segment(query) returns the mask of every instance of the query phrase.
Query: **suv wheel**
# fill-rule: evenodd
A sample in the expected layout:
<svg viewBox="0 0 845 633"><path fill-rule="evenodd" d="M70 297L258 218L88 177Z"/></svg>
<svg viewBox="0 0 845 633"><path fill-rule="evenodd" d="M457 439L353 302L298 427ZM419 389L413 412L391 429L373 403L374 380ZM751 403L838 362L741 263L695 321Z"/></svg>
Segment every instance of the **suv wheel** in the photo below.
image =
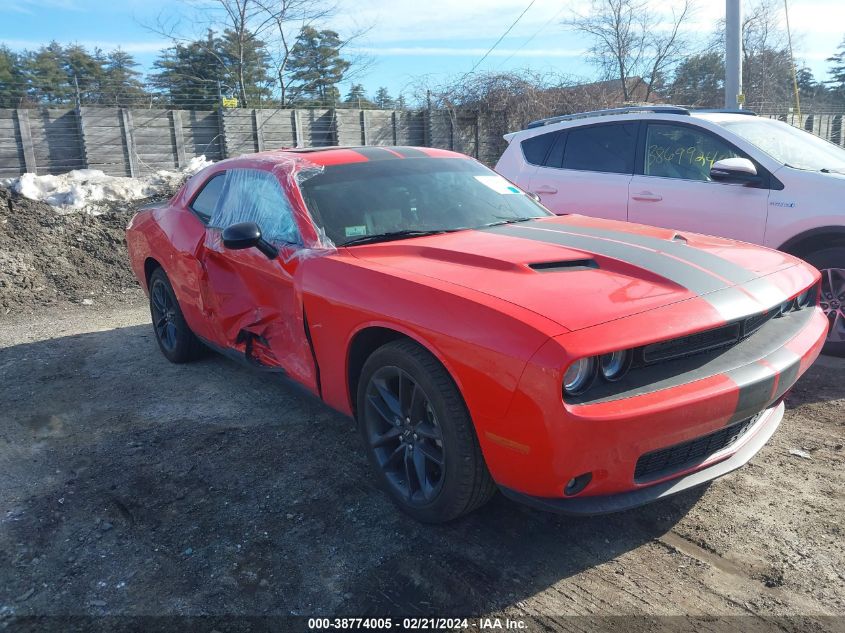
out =
<svg viewBox="0 0 845 633"><path fill-rule="evenodd" d="M822 285L820 301L820 305L828 318L830 325L827 342L823 350L825 354L837 356L845 356L845 246L822 249L807 256L806 260L821 271L822 277Z"/></svg>

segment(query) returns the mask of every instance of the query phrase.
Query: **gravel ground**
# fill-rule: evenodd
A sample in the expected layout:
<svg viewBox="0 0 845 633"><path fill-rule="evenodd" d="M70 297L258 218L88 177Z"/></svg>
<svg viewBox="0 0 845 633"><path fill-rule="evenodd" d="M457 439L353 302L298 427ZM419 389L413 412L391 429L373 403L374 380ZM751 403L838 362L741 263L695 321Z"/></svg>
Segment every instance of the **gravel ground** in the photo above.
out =
<svg viewBox="0 0 845 633"><path fill-rule="evenodd" d="M135 289L112 305L50 307L33 316L9 314L0 320L0 620L29 615L323 615L468 616L743 615L745 623L781 616L841 616L819 622L799 621L798 628L841 630L845 614L845 554L843 550L845 391L845 361L821 358L789 395L786 419L769 445L746 467L705 487L641 509L607 517L572 519L533 511L497 496L486 508L448 526L421 526L398 512L375 486L352 422L272 375L259 373L212 354L191 365L170 365L157 350L143 298ZM545 622L545 629L567 628L566 621Z"/></svg>

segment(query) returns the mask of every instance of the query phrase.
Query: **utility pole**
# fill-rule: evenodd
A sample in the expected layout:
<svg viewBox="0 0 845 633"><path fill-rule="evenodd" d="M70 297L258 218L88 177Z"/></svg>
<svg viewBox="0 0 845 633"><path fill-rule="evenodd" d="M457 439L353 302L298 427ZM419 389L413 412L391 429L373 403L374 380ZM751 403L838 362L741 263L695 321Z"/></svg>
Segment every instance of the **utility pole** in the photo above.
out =
<svg viewBox="0 0 845 633"><path fill-rule="evenodd" d="M725 94L725 109L742 109L744 102L744 96L742 92L742 19L741 0L726 0L726 23Z"/></svg>
<svg viewBox="0 0 845 633"><path fill-rule="evenodd" d="M77 75L75 73L74 76L75 98L75 103L77 110L81 110L81 95L79 87Z"/></svg>
<svg viewBox="0 0 845 633"><path fill-rule="evenodd" d="M795 60L793 52L788 10L787 0L784 0L784 10L786 21L790 57L792 71L793 84L795 103L799 125L803 125L802 121L801 112L799 91L797 75L797 70L795 64Z"/></svg>

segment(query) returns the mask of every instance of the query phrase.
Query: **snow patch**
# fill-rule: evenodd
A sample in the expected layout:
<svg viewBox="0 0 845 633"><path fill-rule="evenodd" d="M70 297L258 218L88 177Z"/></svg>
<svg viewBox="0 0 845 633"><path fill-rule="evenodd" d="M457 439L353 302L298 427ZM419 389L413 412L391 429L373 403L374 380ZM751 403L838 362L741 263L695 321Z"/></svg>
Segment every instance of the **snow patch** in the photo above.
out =
<svg viewBox="0 0 845 633"><path fill-rule="evenodd" d="M202 155L192 158L184 168L177 171L161 170L147 176L138 178L110 176L100 170L92 169L75 170L59 175L39 175L28 173L16 178L0 179L0 184L31 200L43 201L54 207L61 213L84 211L96 214L104 204L116 202L126 202L169 193L181 186L185 179L213 163Z"/></svg>

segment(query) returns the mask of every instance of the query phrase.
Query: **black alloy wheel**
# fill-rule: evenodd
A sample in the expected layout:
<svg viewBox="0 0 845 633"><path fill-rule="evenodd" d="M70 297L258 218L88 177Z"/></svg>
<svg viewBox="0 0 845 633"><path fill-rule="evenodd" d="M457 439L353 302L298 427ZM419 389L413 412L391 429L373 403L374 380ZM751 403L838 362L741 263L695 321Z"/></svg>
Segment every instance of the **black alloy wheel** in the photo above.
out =
<svg viewBox="0 0 845 633"><path fill-rule="evenodd" d="M438 523L449 521L474 510L487 502L497 489L487 469L469 412L460 392L450 374L432 354L412 340L401 338L388 343L374 351L364 363L357 386L356 415L369 459L379 479L393 501L402 511L423 522Z"/></svg>
<svg viewBox="0 0 845 633"><path fill-rule="evenodd" d="M184 363L199 357L203 350L202 344L193 333L185 320L172 286L163 269L157 268L151 275L149 281L149 296L151 317L157 342L162 353L169 361L176 363Z"/></svg>
<svg viewBox="0 0 845 633"><path fill-rule="evenodd" d="M398 366L381 367L372 377L367 387L364 419L366 434L380 467L394 491L413 505L424 505L432 501L441 490L446 471L446 466L442 432L428 397L425 392L409 374Z"/></svg>

